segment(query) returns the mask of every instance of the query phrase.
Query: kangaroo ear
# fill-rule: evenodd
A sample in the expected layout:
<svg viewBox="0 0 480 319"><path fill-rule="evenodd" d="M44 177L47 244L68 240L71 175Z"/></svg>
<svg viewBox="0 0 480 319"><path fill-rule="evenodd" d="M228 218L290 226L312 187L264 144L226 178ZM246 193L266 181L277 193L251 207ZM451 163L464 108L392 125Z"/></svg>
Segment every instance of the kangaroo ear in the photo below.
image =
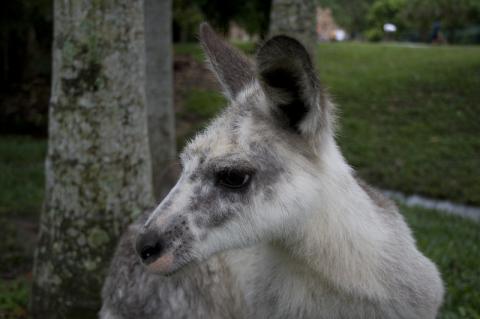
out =
<svg viewBox="0 0 480 319"><path fill-rule="evenodd" d="M295 39L285 36L275 36L263 44L259 50L256 57L258 77L261 85L273 109L273 113L288 128L298 133L316 135L324 122L328 121L326 108L321 105L320 87L311 58L302 44Z"/></svg>
<svg viewBox="0 0 480 319"><path fill-rule="evenodd" d="M249 83L254 82L255 74L253 64L249 61L247 57L234 48L218 36L209 25L208 23L201 23L199 35L201 44L206 55L211 68L222 86L228 99L234 99L239 92Z"/></svg>

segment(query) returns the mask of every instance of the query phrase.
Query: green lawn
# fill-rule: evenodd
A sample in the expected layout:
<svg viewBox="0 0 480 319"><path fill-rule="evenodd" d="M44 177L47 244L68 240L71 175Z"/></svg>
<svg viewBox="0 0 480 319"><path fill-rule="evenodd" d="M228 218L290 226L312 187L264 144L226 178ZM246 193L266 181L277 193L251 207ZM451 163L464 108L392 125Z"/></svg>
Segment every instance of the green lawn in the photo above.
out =
<svg viewBox="0 0 480 319"><path fill-rule="evenodd" d="M343 44L326 44L320 46L318 61L321 77L329 88L339 106L340 112L339 142L348 160L365 179L379 186L409 193L419 193L433 197L480 205L480 102L480 48L459 47L410 48L397 46L347 43Z"/></svg>
<svg viewBox="0 0 480 319"><path fill-rule="evenodd" d="M0 217L8 215L27 216L37 216L42 204L44 183L44 160L46 152L46 141L41 139L36 139L27 137L9 136L0 136Z"/></svg>
<svg viewBox="0 0 480 319"><path fill-rule="evenodd" d="M463 318L480 319L480 224L459 217L440 214L434 211L418 208L400 207L413 231L419 248L423 252L437 264L445 284L446 293L440 318L444 319Z"/></svg>

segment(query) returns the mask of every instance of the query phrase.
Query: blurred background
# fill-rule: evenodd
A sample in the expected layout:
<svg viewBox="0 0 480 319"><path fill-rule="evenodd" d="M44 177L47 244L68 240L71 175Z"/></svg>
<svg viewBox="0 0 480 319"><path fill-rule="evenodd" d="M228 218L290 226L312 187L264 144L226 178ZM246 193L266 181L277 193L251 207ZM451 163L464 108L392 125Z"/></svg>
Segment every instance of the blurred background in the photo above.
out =
<svg viewBox="0 0 480 319"><path fill-rule="evenodd" d="M174 137L167 148L174 154L226 104L214 78L207 70L197 39L198 24L206 20L242 51L251 55L259 43L270 34L282 32L281 20L305 21L296 32L307 34L303 40L312 51L323 85L327 87L339 109L338 141L348 161L364 179L383 190L393 191L401 197L416 195L431 201L416 200L417 205L434 206L437 201L460 205L457 213L470 212L470 219L419 206L407 206L400 201L405 216L412 228L421 250L437 263L446 282L447 294L440 318L480 318L480 212L480 173L480 0L322 0L300 1L240 0L173 0L169 8L167 34L156 35L172 40L171 49L171 97L172 119L168 118ZM26 318L30 316L28 306L31 293L33 258L45 195L49 105L52 88L52 49L54 41L54 5L52 0L3 1L0 7L0 230L2 237L0 249L0 318ZM308 8L309 16L302 17L302 6ZM109 244L117 242L119 230Z"/></svg>

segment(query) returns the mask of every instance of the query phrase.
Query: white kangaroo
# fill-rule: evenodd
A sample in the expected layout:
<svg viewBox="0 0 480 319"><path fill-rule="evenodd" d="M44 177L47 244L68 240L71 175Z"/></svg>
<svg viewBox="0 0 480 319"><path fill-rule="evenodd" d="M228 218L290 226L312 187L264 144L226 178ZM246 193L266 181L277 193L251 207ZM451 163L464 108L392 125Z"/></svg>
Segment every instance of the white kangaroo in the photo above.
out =
<svg viewBox="0 0 480 319"><path fill-rule="evenodd" d="M219 38L206 23L200 27L200 38L211 67L219 80L229 101L229 107L187 146L181 155L183 171L176 185L153 212L130 228L119 246L103 291L102 318L311 318L435 318L443 298L442 282L435 265L418 250L410 230L395 204L357 178L343 157L335 141L333 106L318 79L311 59L300 42L285 36L277 36L265 42L259 49L254 63Z"/></svg>

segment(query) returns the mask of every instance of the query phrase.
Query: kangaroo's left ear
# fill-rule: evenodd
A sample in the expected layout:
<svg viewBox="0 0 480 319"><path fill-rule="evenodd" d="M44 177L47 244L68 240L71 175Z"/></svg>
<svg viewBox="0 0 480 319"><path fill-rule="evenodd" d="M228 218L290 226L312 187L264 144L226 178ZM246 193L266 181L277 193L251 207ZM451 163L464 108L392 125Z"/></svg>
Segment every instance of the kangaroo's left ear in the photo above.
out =
<svg viewBox="0 0 480 319"><path fill-rule="evenodd" d="M208 23L201 23L199 35L201 44L211 68L222 86L226 97L233 100L241 90L248 84L254 82L255 76L253 63L243 54L229 44L215 33Z"/></svg>
<svg viewBox="0 0 480 319"><path fill-rule="evenodd" d="M285 36L276 36L265 42L260 48L256 57L258 77L261 85L271 105L273 114L287 128L297 133L312 136L318 136L320 130L328 128L330 124L329 103L321 91L319 81L309 54L302 44L295 39Z"/></svg>

